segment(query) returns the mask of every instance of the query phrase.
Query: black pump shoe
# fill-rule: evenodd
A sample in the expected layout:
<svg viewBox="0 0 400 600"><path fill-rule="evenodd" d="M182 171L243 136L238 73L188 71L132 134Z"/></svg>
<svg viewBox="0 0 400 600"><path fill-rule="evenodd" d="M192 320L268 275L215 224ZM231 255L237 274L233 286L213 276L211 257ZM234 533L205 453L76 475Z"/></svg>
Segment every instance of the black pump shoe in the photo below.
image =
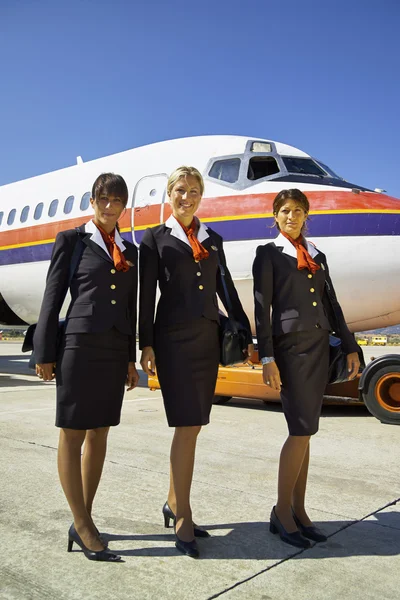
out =
<svg viewBox="0 0 400 600"><path fill-rule="evenodd" d="M69 530L68 535L68 552L72 551L74 541L82 550L84 554L89 560L98 561L117 562L121 561L121 557L113 553L106 549L99 551L93 551L87 548L84 544L82 540L76 530L74 524L72 524Z"/></svg>
<svg viewBox="0 0 400 600"><path fill-rule="evenodd" d="M171 520L175 522L175 515L169 506L167 501L162 508L162 512L164 516L164 524L165 528L169 528ZM198 525L193 524L194 532L195 537L199 537L206 538L211 536L207 531L202 528L197 526Z"/></svg>
<svg viewBox="0 0 400 600"><path fill-rule="evenodd" d="M302 534L298 531L290 533L287 532L277 516L275 511L275 507L273 507L270 517L270 532L274 534L279 534L281 540L287 543L296 547L305 548L309 548L311 545L309 540L302 536Z"/></svg>
<svg viewBox="0 0 400 600"><path fill-rule="evenodd" d="M108 543L100 533L96 526L95 527L94 523L93 523L95 530L102 544L104 545L105 549L109 548L108 547ZM73 525L72 523L71 528Z"/></svg>
<svg viewBox="0 0 400 600"><path fill-rule="evenodd" d="M315 526L304 526L300 521L295 514L292 509L293 518L300 532L304 537L317 542L323 542L328 540L327 536L320 529Z"/></svg>
<svg viewBox="0 0 400 600"><path fill-rule="evenodd" d="M175 528L175 523L174 525L175 541L175 545L178 550L182 553L192 558L199 558L200 553L195 539L189 542L186 542L180 539L177 534Z"/></svg>

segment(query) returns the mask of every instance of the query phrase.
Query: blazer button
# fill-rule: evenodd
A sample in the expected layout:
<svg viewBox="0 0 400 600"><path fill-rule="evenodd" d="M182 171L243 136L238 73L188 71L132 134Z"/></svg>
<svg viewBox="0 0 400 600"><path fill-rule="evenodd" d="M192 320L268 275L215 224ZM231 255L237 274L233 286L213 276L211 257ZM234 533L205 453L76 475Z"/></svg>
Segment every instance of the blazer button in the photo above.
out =
<svg viewBox="0 0 400 600"><path fill-rule="evenodd" d="M314 307L317 306L317 302L314 302L312 303Z"/></svg>
<svg viewBox="0 0 400 600"><path fill-rule="evenodd" d="M116 289L116 285L115 284L111 284L113 285L110 285L110 287L112 290Z"/></svg>
<svg viewBox="0 0 400 600"><path fill-rule="evenodd" d="M204 286L203 285L199 285L199 289L202 290L204 289Z"/></svg>
<svg viewBox="0 0 400 600"><path fill-rule="evenodd" d="M197 276L201 276L201 272L199 270L196 274Z"/></svg>
<svg viewBox="0 0 400 600"><path fill-rule="evenodd" d="M313 293L315 292L315 289L314 288L310 288L310 292Z"/></svg>
<svg viewBox="0 0 400 600"><path fill-rule="evenodd" d="M116 270L115 269L111 269L110 273L111 271L111 274L115 274L116 272Z"/></svg>
<svg viewBox="0 0 400 600"><path fill-rule="evenodd" d="M312 278L312 274L310 272L308 275L308 278Z"/></svg>
<svg viewBox="0 0 400 600"><path fill-rule="evenodd" d="M111 300L111 304L115 305L116 304L116 300L112 299L114 300Z"/></svg>

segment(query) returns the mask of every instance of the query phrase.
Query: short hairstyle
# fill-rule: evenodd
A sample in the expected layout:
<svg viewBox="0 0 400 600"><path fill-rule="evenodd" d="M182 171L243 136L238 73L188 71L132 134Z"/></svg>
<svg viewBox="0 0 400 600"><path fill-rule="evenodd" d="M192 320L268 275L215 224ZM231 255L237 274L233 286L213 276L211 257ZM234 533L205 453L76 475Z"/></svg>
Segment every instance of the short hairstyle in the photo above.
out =
<svg viewBox="0 0 400 600"><path fill-rule="evenodd" d="M127 185L122 176L112 173L103 173L98 176L93 185L92 190L92 198L97 199L104 193L119 197L123 200L125 207L128 201L128 190Z"/></svg>
<svg viewBox="0 0 400 600"><path fill-rule="evenodd" d="M306 195L297 188L290 189L285 189L280 191L276 196L273 202L273 212L274 216L277 215L280 209L285 203L288 200L292 200L296 202L301 205L305 212L308 213L310 208L308 199ZM275 221L275 225L279 231L280 229L279 224ZM304 223L302 230L305 226Z"/></svg>
<svg viewBox="0 0 400 600"><path fill-rule="evenodd" d="M174 170L170 176L168 180L167 187L167 192L169 196L174 186L180 178L184 178L188 176L192 176L196 178L199 184L200 188L201 196L204 192L204 182L203 178L201 174L195 167L189 166L181 166Z"/></svg>

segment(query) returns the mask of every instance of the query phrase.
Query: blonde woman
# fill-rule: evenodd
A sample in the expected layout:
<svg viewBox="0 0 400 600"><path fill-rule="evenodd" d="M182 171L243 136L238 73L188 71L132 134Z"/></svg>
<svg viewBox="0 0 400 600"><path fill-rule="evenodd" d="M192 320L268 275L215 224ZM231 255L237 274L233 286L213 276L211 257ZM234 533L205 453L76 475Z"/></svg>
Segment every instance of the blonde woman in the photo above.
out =
<svg viewBox="0 0 400 600"><path fill-rule="evenodd" d="M218 327L219 323L217 293L224 303L223 289L218 266L218 254L225 270L225 276L235 319L248 329L248 354L252 352L250 326L239 299L226 264L221 236L203 224L195 215L200 205L204 189L203 178L196 168L183 166L174 171L169 179L167 188L172 214L164 224L146 230L140 248L140 288L139 343L142 350L141 365L146 374L153 374L156 366L169 426L175 428L170 457L171 475L168 499L163 509L166 527L173 518L176 537L176 546L182 553L196 558L200 554L194 537L208 537L209 533L193 524L190 503L190 492L194 465L196 441L202 426L208 424L216 382L220 353ZM154 319L157 283L162 292Z"/></svg>

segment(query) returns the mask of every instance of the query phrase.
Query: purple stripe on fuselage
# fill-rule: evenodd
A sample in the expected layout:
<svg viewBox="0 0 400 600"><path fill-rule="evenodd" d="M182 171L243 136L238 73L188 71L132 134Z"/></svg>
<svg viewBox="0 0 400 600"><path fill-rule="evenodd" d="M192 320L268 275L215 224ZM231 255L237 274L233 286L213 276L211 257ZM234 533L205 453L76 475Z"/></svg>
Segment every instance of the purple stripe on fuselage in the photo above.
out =
<svg viewBox="0 0 400 600"><path fill-rule="evenodd" d="M389 235L400 236L400 214L388 213L350 213L348 214L319 214L310 217L307 224L308 228L307 235L311 237L366 236L385 236ZM272 218L261 218L257 219L246 219L211 222L203 221L222 236L225 241L238 241L264 239L274 239L277 234ZM28 246L0 251L0 265L50 260L53 244L38 244L40 245ZM135 239L139 244L143 236L144 231L135 231ZM132 241L132 232L123 232L122 237L128 241Z"/></svg>

